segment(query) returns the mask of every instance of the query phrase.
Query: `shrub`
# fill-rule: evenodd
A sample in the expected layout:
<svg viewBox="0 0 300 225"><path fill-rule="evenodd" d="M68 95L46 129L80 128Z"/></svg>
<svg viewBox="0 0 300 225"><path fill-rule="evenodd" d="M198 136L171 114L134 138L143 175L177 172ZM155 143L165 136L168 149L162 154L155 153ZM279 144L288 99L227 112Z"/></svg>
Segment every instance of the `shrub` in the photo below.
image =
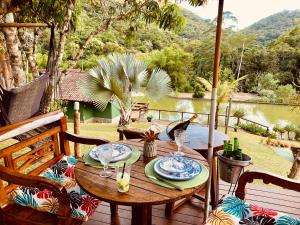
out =
<svg viewBox="0 0 300 225"><path fill-rule="evenodd" d="M259 126L255 124L251 123L242 123L238 126L240 126L240 128L250 133L261 136L267 137L274 136L274 134L270 134L266 129Z"/></svg>
<svg viewBox="0 0 300 225"><path fill-rule="evenodd" d="M273 129L273 130L275 133L279 133L281 138L282 139L283 139L283 135L285 132L285 131L284 127L282 127L278 124L276 124Z"/></svg>
<svg viewBox="0 0 300 225"><path fill-rule="evenodd" d="M203 98L205 95L205 89L201 86L203 85L197 84L196 84L194 88L194 92L193 97L196 98Z"/></svg>
<svg viewBox="0 0 300 225"><path fill-rule="evenodd" d="M276 98L277 102L282 103L289 103L291 98L293 98L294 95L295 97L296 92L292 85L290 84L286 84L288 85L282 85L277 88L277 90L275 90Z"/></svg>
<svg viewBox="0 0 300 225"><path fill-rule="evenodd" d="M276 100L276 95L274 91L272 90L267 90L263 89L259 91L258 90L258 94L263 97L267 98L269 102L275 102Z"/></svg>

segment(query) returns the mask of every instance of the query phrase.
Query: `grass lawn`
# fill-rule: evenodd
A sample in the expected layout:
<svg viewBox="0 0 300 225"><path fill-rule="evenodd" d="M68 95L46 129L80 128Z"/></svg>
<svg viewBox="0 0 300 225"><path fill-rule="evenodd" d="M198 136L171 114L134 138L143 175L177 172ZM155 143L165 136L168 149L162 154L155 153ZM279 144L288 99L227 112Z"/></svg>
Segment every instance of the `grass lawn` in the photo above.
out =
<svg viewBox="0 0 300 225"><path fill-rule="evenodd" d="M234 132L233 130L229 130L228 134L231 138L238 137L239 139L240 145L244 152L252 157L254 164L249 167L249 169L254 169L272 172L286 177L292 165L292 163L278 155L274 151L271 147L264 144L260 143L263 138L259 136L248 133L241 130ZM103 138L107 139L111 141L117 141L118 139L117 127L116 124L93 123L89 123L83 124L82 122L81 127L81 134L88 136ZM135 122L129 126L133 128L144 129L148 128L150 124L146 122ZM82 144L81 149L82 153L87 153L91 146L83 146ZM73 129L73 123L68 123L69 130L72 131ZM300 144L298 141L293 143L299 146ZM300 180L300 175L296 178ZM160 123L162 128L165 126ZM222 131L222 127L220 130Z"/></svg>

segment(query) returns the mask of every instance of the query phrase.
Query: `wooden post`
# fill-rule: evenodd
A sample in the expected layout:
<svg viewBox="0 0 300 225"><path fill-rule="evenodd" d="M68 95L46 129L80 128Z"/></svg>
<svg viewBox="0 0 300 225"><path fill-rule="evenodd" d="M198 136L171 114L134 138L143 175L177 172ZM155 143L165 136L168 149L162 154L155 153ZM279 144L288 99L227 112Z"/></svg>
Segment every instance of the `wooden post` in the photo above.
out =
<svg viewBox="0 0 300 225"><path fill-rule="evenodd" d="M227 134L228 128L230 117L231 108L232 102L232 98L230 97L228 109L227 114L226 121L225 134Z"/></svg>
<svg viewBox="0 0 300 225"><path fill-rule="evenodd" d="M80 117L79 106L79 102L74 102L74 133L76 134L80 134ZM74 143L74 145L75 157L77 158L81 157L80 146L80 144L78 143Z"/></svg>

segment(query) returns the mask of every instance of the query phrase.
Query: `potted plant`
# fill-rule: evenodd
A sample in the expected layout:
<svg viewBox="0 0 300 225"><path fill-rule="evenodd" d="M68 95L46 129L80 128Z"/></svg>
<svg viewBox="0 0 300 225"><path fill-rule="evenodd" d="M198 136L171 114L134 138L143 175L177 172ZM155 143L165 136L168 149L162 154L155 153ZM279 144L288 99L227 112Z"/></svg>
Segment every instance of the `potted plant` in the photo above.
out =
<svg viewBox="0 0 300 225"><path fill-rule="evenodd" d="M225 181L231 183L235 183L237 182L243 168L251 164L252 162L251 157L246 154L243 153L241 148L239 148L238 139L234 137L234 142L233 146L230 142L224 141L224 150L222 151L218 151L217 153L218 157L218 161L220 174L220 178Z"/></svg>
<svg viewBox="0 0 300 225"><path fill-rule="evenodd" d="M152 114L148 114L146 118L148 122L151 122L153 118L153 115Z"/></svg>
<svg viewBox="0 0 300 225"><path fill-rule="evenodd" d="M151 129L150 129L144 133L143 136L144 143L143 150L143 155L146 157L152 157L156 156L157 152L156 149L157 149L155 141L158 137L159 133L158 133Z"/></svg>

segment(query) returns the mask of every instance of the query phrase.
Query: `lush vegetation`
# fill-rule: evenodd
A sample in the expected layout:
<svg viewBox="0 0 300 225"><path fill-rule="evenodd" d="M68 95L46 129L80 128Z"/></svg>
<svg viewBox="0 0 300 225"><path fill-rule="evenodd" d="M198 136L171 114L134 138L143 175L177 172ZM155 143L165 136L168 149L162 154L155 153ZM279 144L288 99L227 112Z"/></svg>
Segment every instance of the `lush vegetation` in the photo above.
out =
<svg viewBox="0 0 300 225"><path fill-rule="evenodd" d="M286 32L294 26L295 26L297 22L300 18L300 10L296 10L290 11L286 10L281 12L280 12L260 20L255 23L247 28L247 30L255 32L257 35L257 39L259 43L265 44L278 38L281 34Z"/></svg>
<svg viewBox="0 0 300 225"><path fill-rule="evenodd" d="M267 130L265 129L267 128L264 128L258 125L251 123L241 123L240 122L239 127L242 129L252 134L253 134L265 137L269 137L276 138L276 135L272 133L271 133Z"/></svg>

